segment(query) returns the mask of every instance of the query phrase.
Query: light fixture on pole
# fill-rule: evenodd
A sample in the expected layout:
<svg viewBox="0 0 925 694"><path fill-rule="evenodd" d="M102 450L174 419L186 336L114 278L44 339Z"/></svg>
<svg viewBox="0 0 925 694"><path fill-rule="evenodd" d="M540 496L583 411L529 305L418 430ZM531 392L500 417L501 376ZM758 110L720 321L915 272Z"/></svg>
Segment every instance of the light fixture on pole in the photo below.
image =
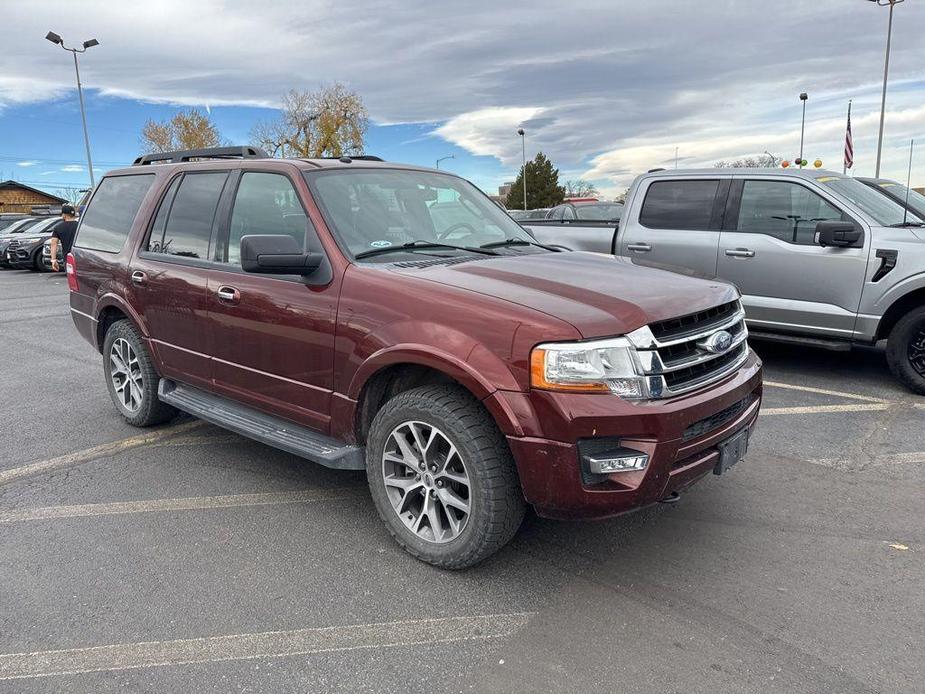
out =
<svg viewBox="0 0 925 694"><path fill-rule="evenodd" d="M439 169L440 167L440 162L449 159L455 159L455 155L447 155L436 160L436 168Z"/></svg>
<svg viewBox="0 0 925 694"><path fill-rule="evenodd" d="M526 212L527 208L527 180L525 154L525 132L523 128L519 128L516 133L521 136L522 140L522 181L523 187L524 209Z"/></svg>
<svg viewBox="0 0 925 694"><path fill-rule="evenodd" d="M881 112L880 117L877 152L875 177L879 178L885 113L885 108L891 41L892 19L894 5L898 4L904 0L868 0L880 6L889 6L888 30L884 64L884 71L882 89Z"/></svg>
<svg viewBox="0 0 925 694"><path fill-rule="evenodd" d="M804 92L799 95L802 105L801 138L800 143L799 166L803 169L803 149L804 141L805 119L806 102L808 99L808 94Z"/></svg>
<svg viewBox="0 0 925 694"><path fill-rule="evenodd" d="M54 44L58 45L63 49L72 53L74 62L80 106L83 129L91 187L95 187L95 182L86 120L84 103L80 78L77 54L85 52L89 48L99 45L99 41L94 38L83 42L81 48L70 48L66 47L61 36L53 32L49 31L45 38Z"/></svg>

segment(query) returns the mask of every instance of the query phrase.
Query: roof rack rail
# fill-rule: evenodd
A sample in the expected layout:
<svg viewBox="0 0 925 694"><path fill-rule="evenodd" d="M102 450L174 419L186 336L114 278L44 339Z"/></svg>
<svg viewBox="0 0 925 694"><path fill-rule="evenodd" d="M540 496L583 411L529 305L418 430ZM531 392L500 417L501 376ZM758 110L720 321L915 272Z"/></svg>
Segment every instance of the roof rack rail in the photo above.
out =
<svg viewBox="0 0 925 694"><path fill-rule="evenodd" d="M231 146L229 147L219 147L146 154L135 159L132 165L137 166L148 165L159 162L179 163L186 162L196 159L218 159L239 158L243 159L254 158L269 158L268 154L262 149L251 146Z"/></svg>
<svg viewBox="0 0 925 694"><path fill-rule="evenodd" d="M320 157L320 159L327 160L347 160L370 161L375 161L382 162L385 160L380 157L373 155L343 155L337 156Z"/></svg>

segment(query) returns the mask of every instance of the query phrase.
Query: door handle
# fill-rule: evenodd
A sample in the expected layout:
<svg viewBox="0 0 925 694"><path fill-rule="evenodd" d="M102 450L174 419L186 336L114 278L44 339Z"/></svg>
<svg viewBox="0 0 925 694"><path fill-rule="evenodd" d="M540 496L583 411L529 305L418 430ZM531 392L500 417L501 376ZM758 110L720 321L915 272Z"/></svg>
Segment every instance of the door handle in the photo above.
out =
<svg viewBox="0 0 925 694"><path fill-rule="evenodd" d="M638 252L648 252L652 250L651 245L644 243L631 243L626 246L627 250Z"/></svg>
<svg viewBox="0 0 925 694"><path fill-rule="evenodd" d="M240 301L240 294L239 290L230 286L224 285L219 287L216 293L219 300L227 303L236 304Z"/></svg>
<svg viewBox="0 0 925 694"><path fill-rule="evenodd" d="M726 256L734 257L751 258L755 256L755 251L750 249L742 248L738 248L734 249L726 249L724 252Z"/></svg>
<svg viewBox="0 0 925 694"><path fill-rule="evenodd" d="M131 276L131 280L133 284L141 286L145 284L147 279L146 273L139 271L134 271Z"/></svg>

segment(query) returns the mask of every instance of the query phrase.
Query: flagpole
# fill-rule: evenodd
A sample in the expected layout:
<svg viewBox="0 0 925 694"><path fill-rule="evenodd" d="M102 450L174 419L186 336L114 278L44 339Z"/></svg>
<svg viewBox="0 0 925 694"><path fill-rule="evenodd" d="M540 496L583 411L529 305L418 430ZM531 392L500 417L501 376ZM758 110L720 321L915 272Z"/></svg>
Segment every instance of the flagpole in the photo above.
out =
<svg viewBox="0 0 925 694"><path fill-rule="evenodd" d="M847 139L847 133L850 126L851 101L849 98L848 112L847 110L846 133L846 141ZM847 162L843 152L843 175L847 174Z"/></svg>

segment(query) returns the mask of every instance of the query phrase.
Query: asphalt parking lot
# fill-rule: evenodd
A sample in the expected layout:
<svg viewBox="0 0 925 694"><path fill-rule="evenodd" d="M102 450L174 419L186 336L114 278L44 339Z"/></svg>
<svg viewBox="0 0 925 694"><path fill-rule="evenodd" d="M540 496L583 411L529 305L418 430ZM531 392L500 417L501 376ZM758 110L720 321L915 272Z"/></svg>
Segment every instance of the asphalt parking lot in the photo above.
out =
<svg viewBox="0 0 925 694"><path fill-rule="evenodd" d="M766 403L747 459L724 477L707 479L674 504L599 523L574 524L531 519L513 543L487 563L463 573L439 571L417 561L393 544L371 504L362 475L331 471L187 418L144 432L124 424L110 404L98 354L79 338L70 321L64 276L5 270L0 278L0 691L393 692L921 692L925 687L925 515L921 513L925 466L925 401L896 385L877 349L835 353L755 343L766 364Z"/></svg>

